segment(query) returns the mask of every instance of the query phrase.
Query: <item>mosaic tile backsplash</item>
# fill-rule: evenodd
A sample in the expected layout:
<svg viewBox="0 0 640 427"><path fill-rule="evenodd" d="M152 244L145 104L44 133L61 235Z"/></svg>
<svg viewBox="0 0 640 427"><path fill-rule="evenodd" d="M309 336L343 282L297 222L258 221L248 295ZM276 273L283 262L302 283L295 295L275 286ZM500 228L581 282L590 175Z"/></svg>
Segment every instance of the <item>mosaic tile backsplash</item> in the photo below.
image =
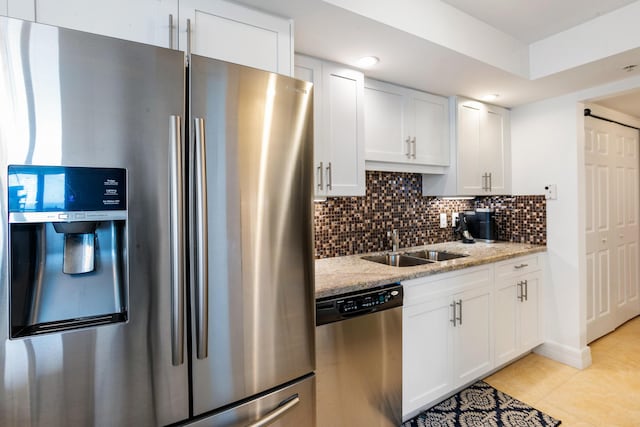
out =
<svg viewBox="0 0 640 427"><path fill-rule="evenodd" d="M439 228L439 214L445 212L450 223L452 213L484 207L494 208L499 240L546 245L546 201L543 196L504 196L478 197L473 200L450 200L422 196L422 180L420 174L367 171L366 180L366 196L360 197L328 198L325 202L315 202L314 224L315 230L315 257L321 258L350 255L391 249L387 231L394 229L399 229L400 247L408 247L457 240L451 227L444 229Z"/></svg>

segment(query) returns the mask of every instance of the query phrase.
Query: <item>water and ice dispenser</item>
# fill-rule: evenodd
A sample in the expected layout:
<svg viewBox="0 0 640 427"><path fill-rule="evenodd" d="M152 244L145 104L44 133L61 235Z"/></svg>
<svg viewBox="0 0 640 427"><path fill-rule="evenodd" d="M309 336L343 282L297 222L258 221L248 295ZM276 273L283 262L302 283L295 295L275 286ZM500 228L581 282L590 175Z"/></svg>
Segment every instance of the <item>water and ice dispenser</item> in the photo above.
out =
<svg viewBox="0 0 640 427"><path fill-rule="evenodd" d="M8 169L9 198L10 313L11 338L27 336L126 321L128 313L127 200L126 169L46 166L20 166L10 165Z"/></svg>

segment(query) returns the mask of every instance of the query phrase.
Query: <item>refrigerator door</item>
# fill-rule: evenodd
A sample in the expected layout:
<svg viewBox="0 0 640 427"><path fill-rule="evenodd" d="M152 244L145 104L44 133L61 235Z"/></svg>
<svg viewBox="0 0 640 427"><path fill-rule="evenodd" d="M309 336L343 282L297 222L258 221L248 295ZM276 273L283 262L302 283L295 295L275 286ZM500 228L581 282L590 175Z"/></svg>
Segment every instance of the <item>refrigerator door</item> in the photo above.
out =
<svg viewBox="0 0 640 427"><path fill-rule="evenodd" d="M315 376L311 375L271 392L228 409L185 425L185 427L257 427L261 426L282 427L312 427L316 425L314 417L316 404L315 391Z"/></svg>
<svg viewBox="0 0 640 427"><path fill-rule="evenodd" d="M193 214L194 269L192 294L194 299L193 399L194 416L260 393L312 372L314 368L314 307L312 233L312 84L271 73L192 55L191 64L192 162L196 171L192 180Z"/></svg>
<svg viewBox="0 0 640 427"><path fill-rule="evenodd" d="M187 362L177 366L172 365L171 315L170 210L170 144L180 136L179 125L171 138L171 115L175 125L184 113L184 57L180 52L0 17L0 195L0 211L0 341L0 426L65 426L166 425L189 417ZM11 276L8 251L7 172L9 164L126 168L128 187L128 216L125 227L128 267L127 322L14 339L9 338L9 280ZM68 304L80 306L83 299L69 299ZM95 244L98 251L105 242L98 239ZM31 262L30 256L19 262Z"/></svg>

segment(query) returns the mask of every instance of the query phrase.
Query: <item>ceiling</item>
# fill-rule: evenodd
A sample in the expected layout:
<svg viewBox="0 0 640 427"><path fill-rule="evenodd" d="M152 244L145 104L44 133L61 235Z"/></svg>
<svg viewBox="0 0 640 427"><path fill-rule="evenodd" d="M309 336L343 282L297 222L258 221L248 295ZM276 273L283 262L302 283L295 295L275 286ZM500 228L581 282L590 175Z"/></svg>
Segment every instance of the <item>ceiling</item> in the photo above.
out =
<svg viewBox="0 0 640 427"><path fill-rule="evenodd" d="M366 55L375 55L381 59L378 65L363 72L369 77L446 96L460 95L478 99L489 92L501 95L493 103L506 107L512 107L636 76L640 68L630 72L622 70L627 64L640 64L640 32L636 31L640 10L640 0L395 0L391 3L387 0L236 0L252 7L294 19L296 52L354 66L357 59ZM628 101L629 94L625 94L624 106L640 104ZM609 98L609 107L617 109L615 99ZM621 111L640 117L640 112Z"/></svg>
<svg viewBox="0 0 640 427"><path fill-rule="evenodd" d="M634 2L635 0L533 0L528 0L442 0L446 3L528 44L537 41L586 22L597 17Z"/></svg>

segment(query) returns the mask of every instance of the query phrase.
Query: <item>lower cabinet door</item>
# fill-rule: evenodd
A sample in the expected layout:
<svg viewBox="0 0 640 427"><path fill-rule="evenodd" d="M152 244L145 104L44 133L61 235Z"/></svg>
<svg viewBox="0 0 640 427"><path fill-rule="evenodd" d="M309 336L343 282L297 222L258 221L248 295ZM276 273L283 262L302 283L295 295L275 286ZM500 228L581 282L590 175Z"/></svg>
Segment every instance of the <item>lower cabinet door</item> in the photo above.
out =
<svg viewBox="0 0 640 427"><path fill-rule="evenodd" d="M518 288L513 280L508 279L496 287L495 296L495 362L497 367L511 360L518 355L519 349L518 337L519 333L518 328L520 312L519 307L518 292Z"/></svg>
<svg viewBox="0 0 640 427"><path fill-rule="evenodd" d="M455 374L455 387L460 386L472 381L493 368L492 301L492 286L472 289L458 294L453 298L456 305L456 322L453 358L455 362L454 370Z"/></svg>
<svg viewBox="0 0 640 427"><path fill-rule="evenodd" d="M450 295L432 299L427 302L403 308L403 419L407 417L448 392L453 388L452 380L453 376L453 360L451 356L453 348L452 299Z"/></svg>
<svg viewBox="0 0 640 427"><path fill-rule="evenodd" d="M528 351L542 343L542 316L540 312L541 308L541 300L540 296L541 288L541 273L537 272L524 277L525 296L524 300L520 305L520 316L519 320L520 332L520 346L521 352Z"/></svg>

